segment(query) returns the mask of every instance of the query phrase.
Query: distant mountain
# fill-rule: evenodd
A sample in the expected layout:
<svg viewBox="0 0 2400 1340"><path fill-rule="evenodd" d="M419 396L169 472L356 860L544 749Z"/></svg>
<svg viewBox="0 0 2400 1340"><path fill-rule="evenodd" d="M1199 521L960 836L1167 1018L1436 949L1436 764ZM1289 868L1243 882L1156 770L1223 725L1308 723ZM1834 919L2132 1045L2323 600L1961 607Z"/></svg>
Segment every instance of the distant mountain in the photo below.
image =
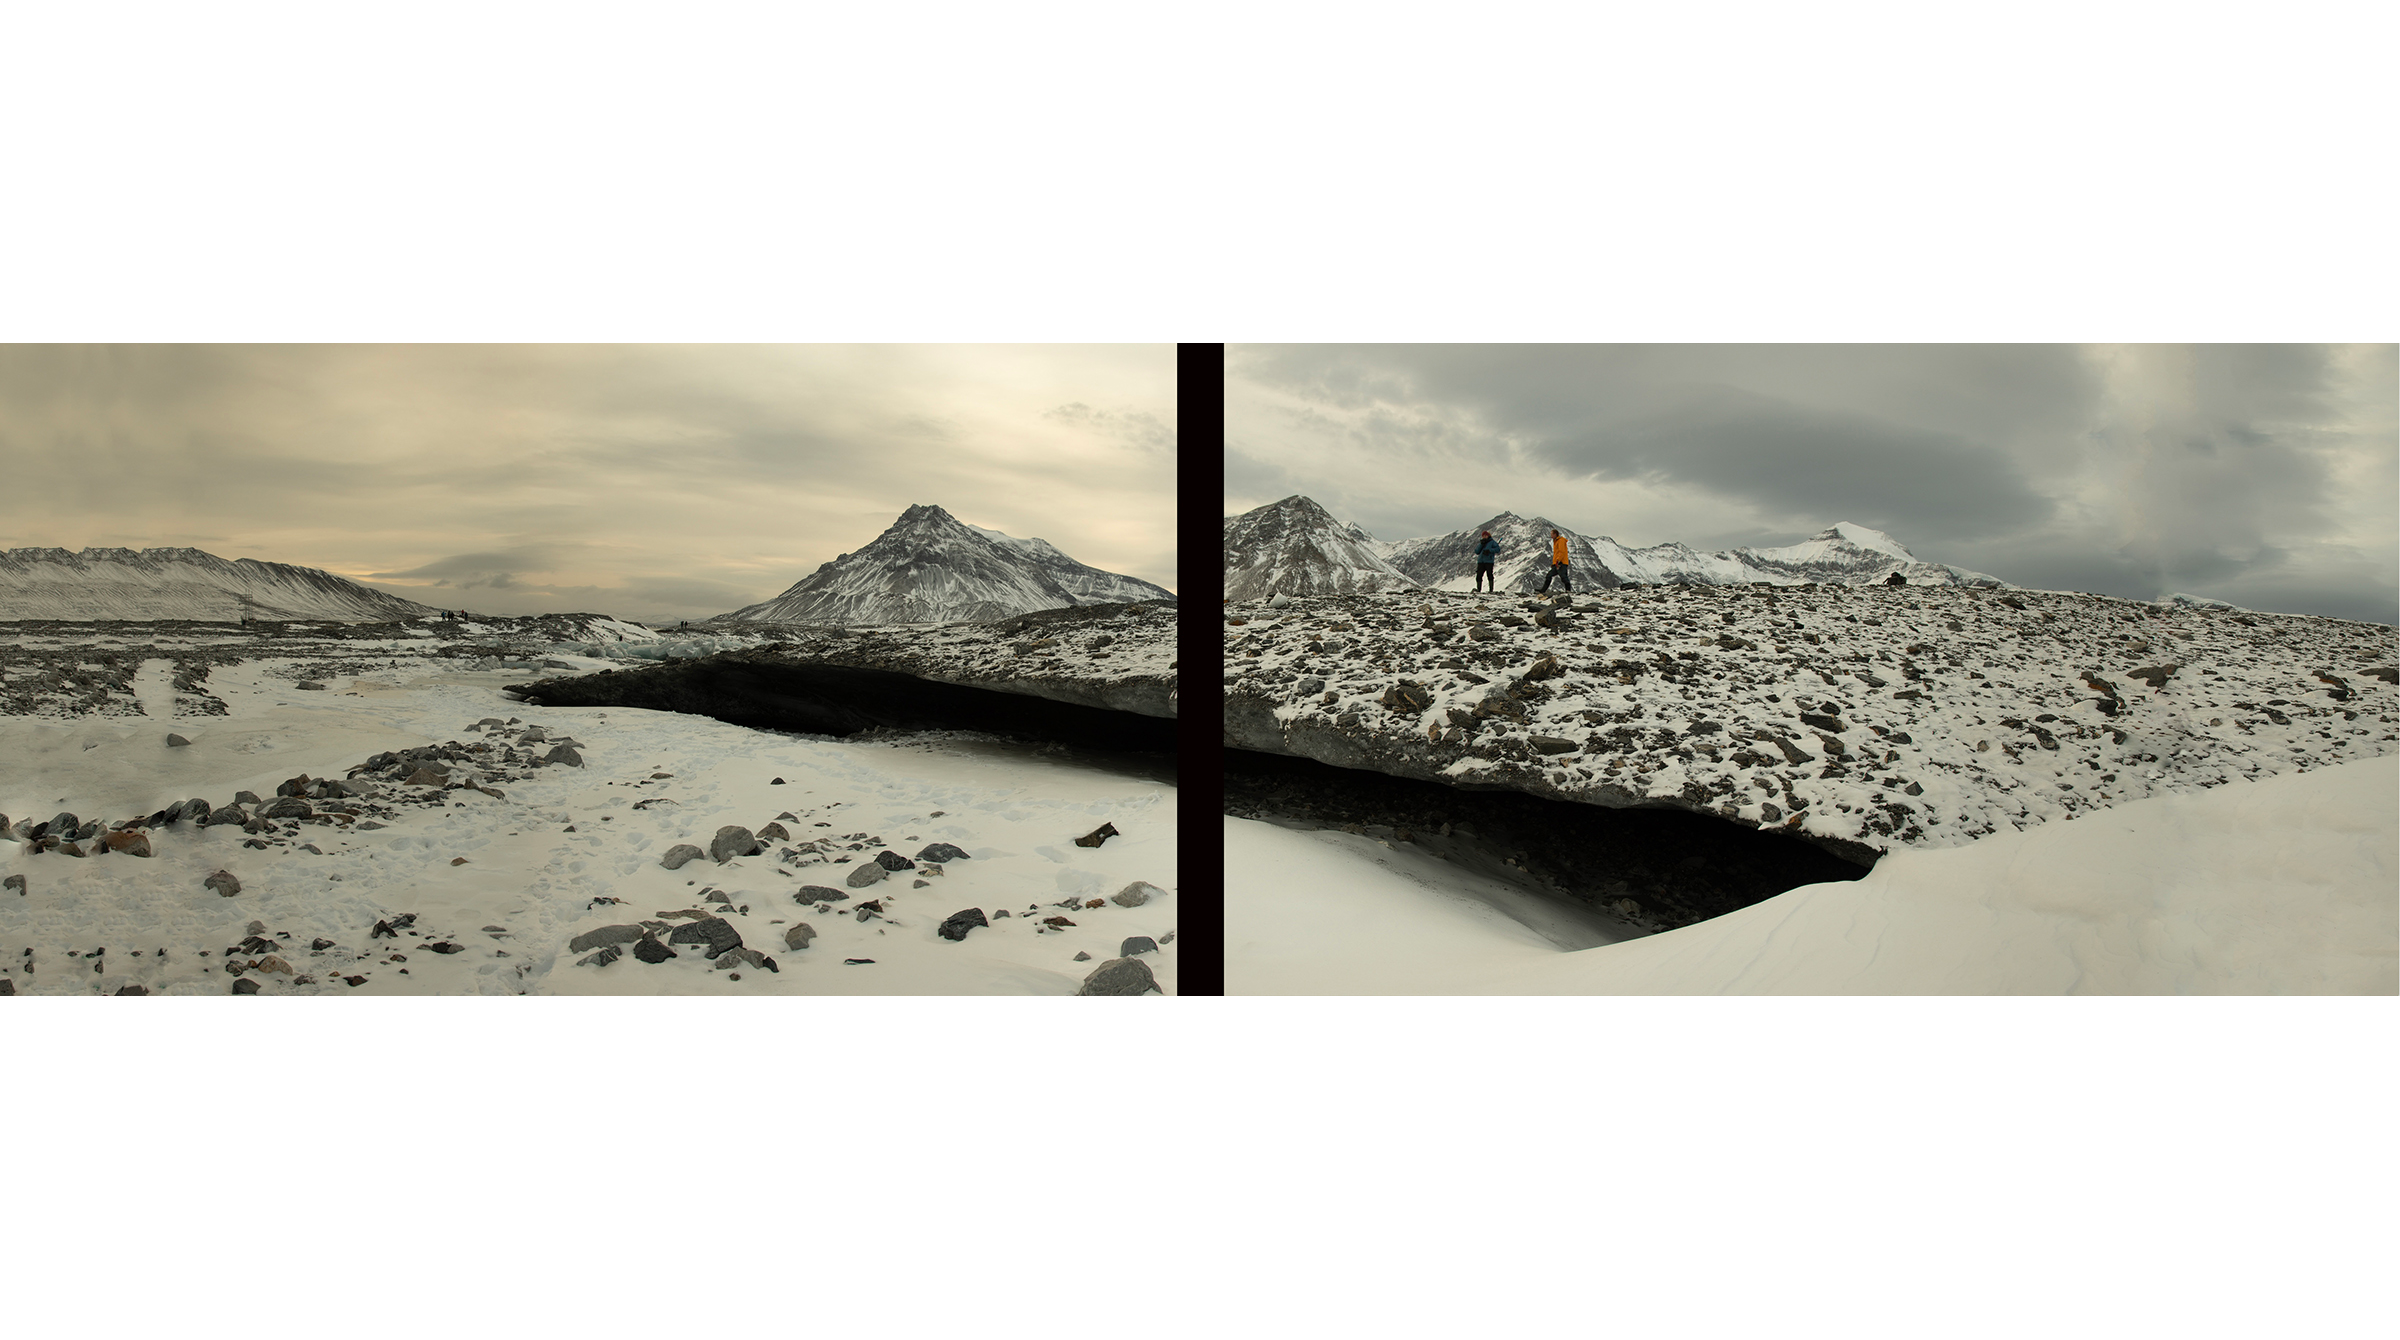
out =
<svg viewBox="0 0 2400 1340"><path fill-rule="evenodd" d="M229 561L193 548L124 549L95 547L76 552L58 548L28 548L0 551L0 620L163 620L236 621L245 616L256 619L379 622L424 617L438 612L431 607L373 590L318 569L244 558Z"/></svg>
<svg viewBox="0 0 2400 1340"><path fill-rule="evenodd" d="M927 624L1000 619L1035 611L1089 604L1174 599L1171 592L1148 582L1082 565L1041 539L1022 539L961 522L937 505L912 505L882 534L855 553L841 554L769 601L713 617L718 620L791 622L833 625Z"/></svg>
<svg viewBox="0 0 2400 1340"><path fill-rule="evenodd" d="M1379 546L1386 560L1421 586L1468 592L1473 588L1475 545L1486 530L1501 547L1493 572L1500 591L1534 592L1549 571L1552 552L1551 531L1556 528L1569 540L1570 580L1596 588L1614 587L1621 580L1610 572L1595 549L1593 541L1541 517L1523 518L1505 511L1473 527L1441 536L1400 541Z"/></svg>
<svg viewBox="0 0 2400 1340"><path fill-rule="evenodd" d="M1386 561L1373 537L1357 527L1338 522L1312 499L1296 495L1224 520L1224 598L1231 600L1253 600L1276 594L1323 595L1412 589L1421 583Z"/></svg>
<svg viewBox="0 0 2400 1340"><path fill-rule="evenodd" d="M1579 589L1607 589L1631 582L1646 585L1819 584L1861 585L1885 582L1894 572L1916 585L2010 586L1989 574L1919 560L1889 534L1844 521L1792 546L1701 552L1676 542L1631 549L1606 536L1586 536L1546 519L1503 512L1475 526L1437 536L1386 543L1332 517L1312 500L1298 495L1226 520L1226 598L1244 601L1278 593L1317 594L1406 589L1393 583L1463 592L1473 589L1475 543L1487 529L1502 546L1494 574L1502 591L1536 591L1549 569L1553 528L1568 539L1571 577Z"/></svg>

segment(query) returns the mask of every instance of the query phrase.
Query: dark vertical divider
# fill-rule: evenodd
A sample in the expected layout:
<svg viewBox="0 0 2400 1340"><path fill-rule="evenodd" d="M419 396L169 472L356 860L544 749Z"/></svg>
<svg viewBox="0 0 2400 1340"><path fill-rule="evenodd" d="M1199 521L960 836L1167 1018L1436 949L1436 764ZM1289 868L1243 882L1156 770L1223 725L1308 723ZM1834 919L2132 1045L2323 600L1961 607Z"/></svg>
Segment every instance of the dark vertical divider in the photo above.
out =
<svg viewBox="0 0 2400 1340"><path fill-rule="evenodd" d="M1182 995L1223 995L1224 908L1222 710L1223 629L1220 564L1201 566L1222 549L1222 454L1224 427L1224 345L1180 344L1177 350L1178 532L1178 761L1179 934L1178 992Z"/></svg>

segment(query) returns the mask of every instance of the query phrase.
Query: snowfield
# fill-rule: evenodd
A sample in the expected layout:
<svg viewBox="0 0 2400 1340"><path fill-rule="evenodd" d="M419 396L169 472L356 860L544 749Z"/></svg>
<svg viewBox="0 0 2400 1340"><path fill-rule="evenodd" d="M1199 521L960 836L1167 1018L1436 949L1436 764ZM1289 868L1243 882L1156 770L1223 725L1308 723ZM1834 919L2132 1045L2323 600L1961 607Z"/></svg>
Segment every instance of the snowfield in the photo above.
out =
<svg viewBox="0 0 2400 1340"><path fill-rule="evenodd" d="M1605 943L1578 910L1448 866L1422 853L1335 831L1296 832L1249 820L1227 818L1227 991L1244 994L2395 994L2400 982L2400 765L2381 757L2192 793L2158 796L2024 832L1995 833L1965 848L1893 851L1861 880L1807 885L1723 916L1656 935Z"/></svg>
<svg viewBox="0 0 2400 1340"><path fill-rule="evenodd" d="M533 707L505 697L506 657L438 658L427 643L397 638L275 655L253 638L179 694L172 652L106 668L86 701L27 698L40 711L0 717L0 805L14 831L0 843L0 874L25 881L0 892L0 981L16 994L227 994L250 982L258 994L1070 994L1135 936L1161 946L1138 955L1166 994L1174 991L1176 886L1172 780L1052 750L953 732L849 741L772 734L659 711ZM193 820L142 825L153 854L37 852L29 827L65 812L109 826L196 797L223 808L243 790L274 803L279 784L300 776L344 781L359 794L310 799L308 817L203 826ZM568 942L606 926L649 927L675 957L652 963L627 952L600 966ZM708 849L721 828L782 826L756 853L663 868L660 858L678 843ZM428 785L357 769L372 755L440 745L449 773ZM772 967L740 954L709 959L724 943L671 939L673 929L713 917ZM867 886L848 881L882 851L913 864ZM936 935L945 919L973 908L988 920L957 942ZM1138 882L1153 886L1136 907L1108 900ZM1094 849L1073 842L1106 823L1118 832ZM240 881L232 897L203 885L220 870ZM918 859L937 842L964 850L964 859ZM563 740L580 760L543 763ZM805 922L814 935L800 948L786 939Z"/></svg>

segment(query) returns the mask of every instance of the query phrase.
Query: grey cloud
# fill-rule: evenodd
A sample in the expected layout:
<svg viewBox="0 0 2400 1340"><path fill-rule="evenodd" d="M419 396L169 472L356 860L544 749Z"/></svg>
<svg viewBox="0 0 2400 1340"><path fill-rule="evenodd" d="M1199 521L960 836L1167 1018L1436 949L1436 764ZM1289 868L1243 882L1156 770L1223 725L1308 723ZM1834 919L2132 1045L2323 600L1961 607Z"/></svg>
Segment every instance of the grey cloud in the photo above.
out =
<svg viewBox="0 0 2400 1340"><path fill-rule="evenodd" d="M1045 411L1043 419L1101 433L1128 444L1150 450L1167 451L1175 446L1175 435L1172 425L1163 423L1154 415L1141 411L1118 411L1094 408L1079 401Z"/></svg>

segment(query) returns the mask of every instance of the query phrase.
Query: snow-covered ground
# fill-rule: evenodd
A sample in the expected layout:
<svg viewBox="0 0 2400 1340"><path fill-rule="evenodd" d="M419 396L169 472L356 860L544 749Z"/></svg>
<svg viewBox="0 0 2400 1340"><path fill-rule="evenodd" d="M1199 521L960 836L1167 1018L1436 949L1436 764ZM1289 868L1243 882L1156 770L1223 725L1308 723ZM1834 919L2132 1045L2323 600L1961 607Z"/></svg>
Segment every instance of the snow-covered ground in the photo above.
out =
<svg viewBox="0 0 2400 1340"><path fill-rule="evenodd" d="M1863 880L1807 885L1727 915L1650 937L1579 946L1584 924L1514 888L1413 851L1334 831L1299 832L1227 818L1227 991L1241 994L2391 994L2400 988L2400 770L2388 756L2141 801L1952 849L1891 851Z"/></svg>
<svg viewBox="0 0 2400 1340"><path fill-rule="evenodd" d="M253 836L237 825L152 827L153 856L37 854L25 840L0 840L0 875L24 875L26 891L0 891L0 975L20 994L112 994L129 985L164 994L227 994L226 950L260 939L235 957L283 964L243 974L266 994L1070 994L1129 937L1150 936L1164 947L1140 956L1170 994L1176 977L1173 784L986 737L944 734L852 742L782 736L664 712L525 706L500 692L518 673L426 658L297 690L297 661L261 655L211 670L206 684L222 715L0 716L0 810L20 825L65 811L114 823L196 796L223 807L245 789L273 801L278 784L299 774L339 779L374 753L453 741L494 761L467 767L492 792L363 779L355 813ZM671 961L579 966L569 940L602 925L689 921L687 910L716 914L777 966L715 968L688 942ZM706 848L722 825L760 829L777 821L792 835L755 855L662 868L661 855L680 842ZM853 889L845 879L882 849L912 858L931 843L953 843L969 856ZM498 762L532 725L578 742L583 766L508 767ZM167 660L134 667L124 695L157 712L173 703ZM1142 906L1085 908L1138 880L1167 891ZM975 907L991 921L955 943L935 935L945 917ZM804 885L838 889L849 898L820 913L794 900ZM1072 842L1106 822L1120 831L1096 849ZM242 887L228 898L202 884L222 869ZM787 932L804 921L816 932L807 948L786 948ZM396 938L370 937L375 925L415 915ZM853 910L874 899L883 915L862 921ZM515 723L495 732L469 729L488 718ZM1041 930L1056 915L1075 925Z"/></svg>

